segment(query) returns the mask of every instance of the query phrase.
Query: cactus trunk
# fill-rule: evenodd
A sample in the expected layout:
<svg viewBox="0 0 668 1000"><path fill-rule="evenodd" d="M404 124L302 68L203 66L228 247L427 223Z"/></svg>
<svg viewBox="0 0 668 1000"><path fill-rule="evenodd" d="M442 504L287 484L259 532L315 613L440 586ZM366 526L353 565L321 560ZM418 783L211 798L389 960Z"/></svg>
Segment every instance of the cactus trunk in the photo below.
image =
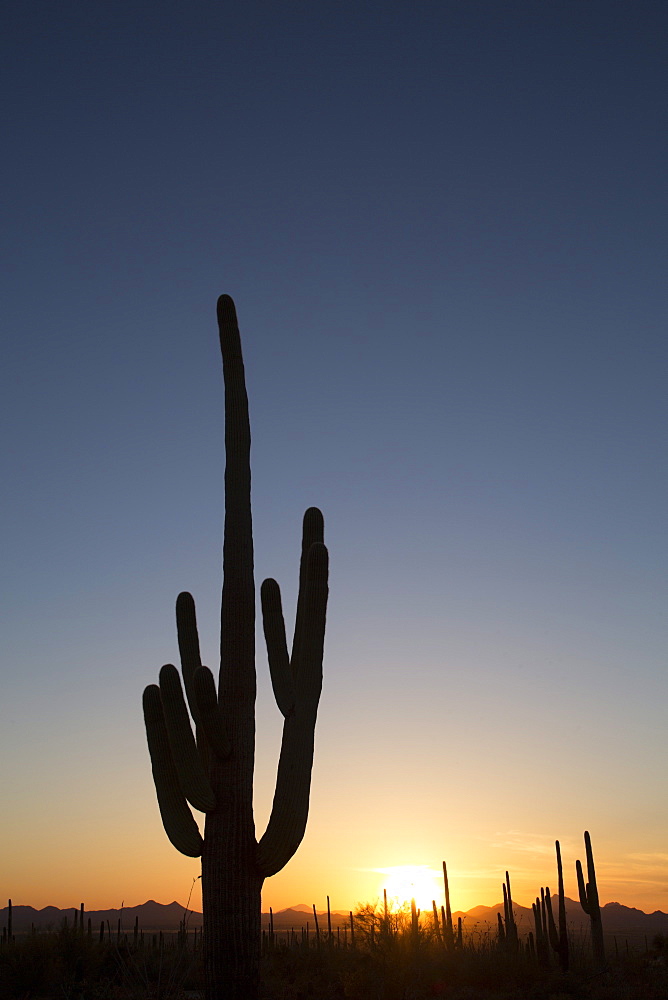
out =
<svg viewBox="0 0 668 1000"><path fill-rule="evenodd" d="M202 854L202 887L204 946L208 1000L242 1000L255 997L258 989L261 940L261 890L264 879L257 871L255 863L256 842L249 789L252 795L252 771L240 753L225 761L213 760L209 772L211 783L219 806L206 815L204 842Z"/></svg>
<svg viewBox="0 0 668 1000"><path fill-rule="evenodd" d="M207 817L204 851L202 857L202 889L207 1000L244 1000L255 997L258 991L261 942L261 890L264 879L254 872L249 861L249 850L240 843L227 850L221 850L227 843L229 824L216 823L216 817Z"/></svg>

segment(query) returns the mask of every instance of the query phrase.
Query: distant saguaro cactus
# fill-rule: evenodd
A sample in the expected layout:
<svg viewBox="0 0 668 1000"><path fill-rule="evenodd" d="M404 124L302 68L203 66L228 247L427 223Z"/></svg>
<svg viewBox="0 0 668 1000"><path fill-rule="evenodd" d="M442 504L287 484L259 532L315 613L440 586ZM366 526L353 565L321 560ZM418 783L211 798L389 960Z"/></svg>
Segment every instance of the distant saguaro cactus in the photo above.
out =
<svg viewBox="0 0 668 1000"><path fill-rule="evenodd" d="M446 862L442 861L444 882L445 902L445 909L441 908L443 925L444 941L446 948L451 951L454 949L454 931L453 927L447 868Z"/></svg>
<svg viewBox="0 0 668 1000"><path fill-rule="evenodd" d="M502 885L504 908L505 934L505 943L508 950L513 951L517 950L518 944L518 934L517 927L514 915L509 872L505 872L505 881Z"/></svg>
<svg viewBox="0 0 668 1000"><path fill-rule="evenodd" d="M535 929L535 947L536 955L540 964L545 967L549 967L549 950L547 918L546 897L546 890L541 886L541 894L532 905Z"/></svg>
<svg viewBox="0 0 668 1000"><path fill-rule="evenodd" d="M328 584L328 554L323 542L323 519L319 510L310 507L304 516L298 598L292 651L288 652L279 585L273 580L264 580L261 590L263 620L273 691L285 721L272 812L264 835L256 841L252 802L255 728L255 598L250 490L250 432L243 363L236 313L232 299L221 295L217 308L225 388L225 511L219 684L217 692L212 671L201 664L194 600L188 592L179 595L176 606L177 630L185 697L177 669L169 663L160 670L160 684L146 687L143 702L147 736L160 811L167 836L178 850L191 857L201 856L207 1000L251 1000L257 995L261 937L261 888L265 878L279 871L295 853L303 837L307 821L316 716L322 682L322 664ZM203 838L187 803L206 813ZM195 724L194 736L187 708Z"/></svg>
<svg viewBox="0 0 668 1000"><path fill-rule="evenodd" d="M569 946L566 917L564 885L562 864L560 848L560 844L557 839L555 842L558 878L558 916L559 926L558 931L554 919L550 893L547 887L545 896L547 908L549 940L559 959L560 967L565 973L569 969Z"/></svg>
<svg viewBox="0 0 668 1000"><path fill-rule="evenodd" d="M585 884L580 860L576 860L576 870L581 907L590 919L593 956L596 967L601 970L605 968L605 951L601 915L592 848L589 832L585 831L584 835L587 865L587 883Z"/></svg>

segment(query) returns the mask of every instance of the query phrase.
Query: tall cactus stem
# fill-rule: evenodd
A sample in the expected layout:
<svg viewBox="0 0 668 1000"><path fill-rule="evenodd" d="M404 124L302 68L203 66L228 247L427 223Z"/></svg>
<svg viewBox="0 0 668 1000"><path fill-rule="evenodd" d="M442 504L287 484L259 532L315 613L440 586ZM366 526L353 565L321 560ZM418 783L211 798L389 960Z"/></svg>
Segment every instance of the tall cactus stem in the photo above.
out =
<svg viewBox="0 0 668 1000"><path fill-rule="evenodd" d="M564 885L562 863L559 840L555 841L557 863L558 883L558 916L559 928L555 925L549 888L546 889L545 897L546 901L550 944L558 956L560 967L564 972L568 971L569 965L569 945L566 915Z"/></svg>
<svg viewBox="0 0 668 1000"><path fill-rule="evenodd" d="M453 951L455 941L450 898L449 883L446 861L442 861L444 883L445 905L445 909L443 925L444 935L444 942L448 951Z"/></svg>
<svg viewBox="0 0 668 1000"><path fill-rule="evenodd" d="M502 884L504 906L505 928L506 933L505 938L508 949L512 951L516 950L518 945L518 935L516 923L513 910L513 905L510 880L508 871L505 872L505 883Z"/></svg>

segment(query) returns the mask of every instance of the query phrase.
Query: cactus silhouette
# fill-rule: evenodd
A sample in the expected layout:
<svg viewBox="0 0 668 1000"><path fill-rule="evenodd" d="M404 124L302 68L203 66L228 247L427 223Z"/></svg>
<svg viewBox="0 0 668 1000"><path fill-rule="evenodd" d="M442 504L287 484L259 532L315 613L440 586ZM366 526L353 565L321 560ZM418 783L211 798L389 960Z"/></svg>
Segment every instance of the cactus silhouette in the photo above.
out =
<svg viewBox="0 0 668 1000"><path fill-rule="evenodd" d="M560 844L557 839L555 843L558 877L558 916L559 926L558 931L554 920L551 897L547 887L545 896L547 909L549 940L553 949L558 955L560 967L565 973L569 969L569 946L566 917L564 885L562 864L560 848Z"/></svg>
<svg viewBox="0 0 668 1000"><path fill-rule="evenodd" d="M535 949L539 964L546 968L550 965L549 954L548 927L547 918L546 890L541 886L541 893L540 897L536 897L535 903L532 903L532 910L534 918L535 932Z"/></svg>
<svg viewBox="0 0 668 1000"><path fill-rule="evenodd" d="M502 885L504 909L505 935L505 943L508 950L513 951L517 950L518 944L518 933L514 915L509 872L505 872L505 881Z"/></svg>
<svg viewBox="0 0 668 1000"><path fill-rule="evenodd" d="M219 689L210 670L201 664L195 607L191 594L180 593L176 605L177 632L185 697L177 669L169 663L160 670L159 684L146 687L143 702L147 737L159 807L165 830L173 845L185 855L202 858L202 887L207 1000L250 1000L257 995L261 937L261 889L264 879L279 871L295 853L303 837L307 821L317 708L322 684L322 664L328 585L328 554L323 542L323 519L319 510L310 507L304 515L298 597L292 650L288 650L279 586L274 580L265 580L261 589L262 616L272 684L277 704L285 720L272 810L265 834L256 841L252 802L255 725L255 597L250 486L250 429L241 346L235 307L230 296L220 296L217 309L225 389L225 507ZM188 804L206 814L203 837Z"/></svg>
<svg viewBox="0 0 668 1000"><path fill-rule="evenodd" d="M585 831L584 835L587 865L587 883L585 884L580 860L576 860L576 871L581 907L590 919L592 946L594 962L598 970L605 969L605 955L602 922L591 841L589 833Z"/></svg>
<svg viewBox="0 0 668 1000"><path fill-rule="evenodd" d="M448 875L446 861L442 862L444 880L445 902L445 909L441 908L442 912L444 940L446 948L451 952L454 948L454 932L453 928Z"/></svg>

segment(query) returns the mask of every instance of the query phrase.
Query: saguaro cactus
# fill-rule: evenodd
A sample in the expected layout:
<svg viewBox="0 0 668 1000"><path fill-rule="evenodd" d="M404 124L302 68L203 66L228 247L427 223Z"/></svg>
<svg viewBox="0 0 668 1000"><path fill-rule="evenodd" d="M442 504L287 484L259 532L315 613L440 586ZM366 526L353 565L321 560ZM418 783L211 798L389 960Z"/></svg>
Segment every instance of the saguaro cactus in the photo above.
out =
<svg viewBox="0 0 668 1000"><path fill-rule="evenodd" d="M576 860L576 870L581 907L590 919L593 956L596 967L601 970L605 968L605 951L601 915L592 848L589 832L585 831L584 835L587 865L587 883L585 884L580 860Z"/></svg>
<svg viewBox="0 0 668 1000"><path fill-rule="evenodd" d="M449 884L446 861L442 861L444 882L445 902L445 909L442 908L444 939L445 946L451 952L454 948L454 931L453 927L449 887Z"/></svg>
<svg viewBox="0 0 668 1000"><path fill-rule="evenodd" d="M534 918L535 930L535 948L537 957L540 964L544 967L549 967L549 950L546 907L546 890L541 886L541 896L536 898L535 903L532 903L532 909Z"/></svg>
<svg viewBox="0 0 668 1000"><path fill-rule="evenodd" d="M509 872L505 872L505 881L502 885L504 908L505 930L505 942L508 950L513 951L517 950L518 942L518 933L514 915Z"/></svg>
<svg viewBox="0 0 668 1000"><path fill-rule="evenodd" d="M243 363L235 306L229 296L220 296L217 309L225 388L225 510L219 689L210 670L201 664L194 600L188 592L179 595L176 606L177 631L185 698L177 669L169 663L160 670L160 684L146 687L143 700L147 736L160 812L169 839L182 854L201 858L207 1000L250 1000L257 995L261 936L261 888L265 878L279 871L295 853L303 837L307 821L317 708L322 684L322 664L327 597L328 557L323 541L323 519L319 510L310 507L304 516L298 598L292 650L288 650L278 583L265 579L261 589L263 623L274 695L285 721L272 811L265 834L256 841L252 802L255 724L255 599L250 488L250 433ZM187 803L206 814L203 838ZM194 736L187 708L196 727Z"/></svg>
<svg viewBox="0 0 668 1000"><path fill-rule="evenodd" d="M550 891L546 889L546 899L548 920L549 940L559 959L560 966L563 971L568 971L569 965L569 946L566 917L564 885L562 864L560 848L560 844L557 839L555 842L558 878L558 918L559 926L558 931L554 919Z"/></svg>

